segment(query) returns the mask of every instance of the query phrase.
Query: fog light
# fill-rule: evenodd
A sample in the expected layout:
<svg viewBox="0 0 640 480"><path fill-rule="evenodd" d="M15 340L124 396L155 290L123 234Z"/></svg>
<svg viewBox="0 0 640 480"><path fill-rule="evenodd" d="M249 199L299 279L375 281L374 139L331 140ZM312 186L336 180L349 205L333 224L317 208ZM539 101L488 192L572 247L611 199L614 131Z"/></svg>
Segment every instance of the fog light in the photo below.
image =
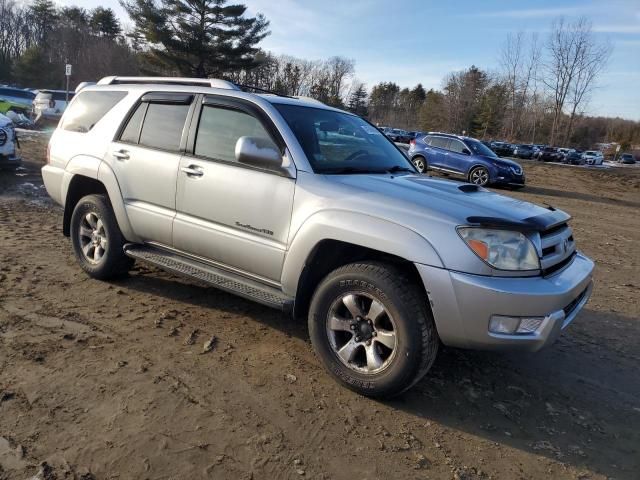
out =
<svg viewBox="0 0 640 480"><path fill-rule="evenodd" d="M491 318L489 326L489 330L493 333L506 334L514 334L516 331L520 323L520 318L516 317L510 317L493 315Z"/></svg>
<svg viewBox="0 0 640 480"><path fill-rule="evenodd" d="M489 330L493 333L514 335L512 334L528 334L535 333L541 325L544 320L544 317L512 317L495 315L490 318Z"/></svg>

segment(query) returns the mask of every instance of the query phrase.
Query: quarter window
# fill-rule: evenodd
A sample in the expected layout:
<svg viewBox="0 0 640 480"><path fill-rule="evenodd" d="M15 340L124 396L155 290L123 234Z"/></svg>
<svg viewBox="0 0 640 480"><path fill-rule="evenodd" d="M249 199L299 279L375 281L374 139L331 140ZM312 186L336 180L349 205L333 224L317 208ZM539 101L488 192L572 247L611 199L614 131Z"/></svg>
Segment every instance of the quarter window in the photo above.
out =
<svg viewBox="0 0 640 480"><path fill-rule="evenodd" d="M102 118L120 101L127 95L127 92L121 91L88 91L82 92L76 96L63 117L61 128L70 131L84 133L89 132L95 125Z"/></svg>
<svg viewBox="0 0 640 480"><path fill-rule="evenodd" d="M235 162L235 147L238 139L243 136L271 138L258 119L248 114L238 110L204 105L201 114L195 144L195 155L231 162Z"/></svg>
<svg viewBox="0 0 640 480"><path fill-rule="evenodd" d="M178 151L180 147L180 142L186 119L190 106L182 104L173 104L149 103L140 135L139 145L171 151Z"/></svg>

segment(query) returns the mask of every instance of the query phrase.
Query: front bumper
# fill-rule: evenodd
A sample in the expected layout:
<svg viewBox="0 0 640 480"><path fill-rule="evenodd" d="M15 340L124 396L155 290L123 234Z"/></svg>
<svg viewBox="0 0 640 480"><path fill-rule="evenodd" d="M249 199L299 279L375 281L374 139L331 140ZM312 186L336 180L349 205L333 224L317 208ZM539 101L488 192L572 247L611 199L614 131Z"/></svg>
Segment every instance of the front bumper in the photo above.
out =
<svg viewBox="0 0 640 480"><path fill-rule="evenodd" d="M501 349L516 349L528 351L536 351L552 343L574 319L590 298L593 286L592 278L594 263L579 252L570 264L558 273L547 277L495 277L474 275L418 264L416 266L425 285L440 338L444 344L453 347L496 350ZM489 331L489 323L492 315L528 317L545 317L541 325L534 333L514 335L498 334Z"/></svg>

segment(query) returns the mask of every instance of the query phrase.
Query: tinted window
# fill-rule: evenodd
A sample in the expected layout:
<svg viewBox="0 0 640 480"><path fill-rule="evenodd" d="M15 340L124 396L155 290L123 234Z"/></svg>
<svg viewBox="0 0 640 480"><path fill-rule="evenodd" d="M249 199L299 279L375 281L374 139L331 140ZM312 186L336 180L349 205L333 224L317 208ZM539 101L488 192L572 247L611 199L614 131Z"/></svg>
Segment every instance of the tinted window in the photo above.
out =
<svg viewBox="0 0 640 480"><path fill-rule="evenodd" d="M440 148L447 149L450 141L450 139L445 137L433 137L432 142L431 140L430 145Z"/></svg>
<svg viewBox="0 0 640 480"><path fill-rule="evenodd" d="M199 123L195 146L195 154L201 156L227 161L235 161L235 147L238 139L243 136L271 138L257 118L240 111L204 105Z"/></svg>
<svg viewBox="0 0 640 480"><path fill-rule="evenodd" d="M450 150L457 153L462 153L464 149L465 150L469 150L467 148L461 141L452 139L449 146L449 150Z"/></svg>
<svg viewBox="0 0 640 480"><path fill-rule="evenodd" d="M84 133L90 131L99 120L121 100L128 94L126 92L118 91L87 91L79 94L70 105L65 114L62 121L61 128L65 130Z"/></svg>
<svg viewBox="0 0 640 480"><path fill-rule="evenodd" d="M137 144L139 140L140 127L146 111L147 103L141 103L130 118L120 137L120 141Z"/></svg>
<svg viewBox="0 0 640 480"><path fill-rule="evenodd" d="M182 104L171 104L149 103L140 136L139 144L149 147L173 151L178 151L180 146L180 142L185 122L190 106Z"/></svg>
<svg viewBox="0 0 640 480"><path fill-rule="evenodd" d="M336 174L385 173L390 169L416 171L407 157L398 149L377 129L358 116L326 109L275 103L276 107L290 127L316 173ZM355 132L351 135L340 134L341 129Z"/></svg>

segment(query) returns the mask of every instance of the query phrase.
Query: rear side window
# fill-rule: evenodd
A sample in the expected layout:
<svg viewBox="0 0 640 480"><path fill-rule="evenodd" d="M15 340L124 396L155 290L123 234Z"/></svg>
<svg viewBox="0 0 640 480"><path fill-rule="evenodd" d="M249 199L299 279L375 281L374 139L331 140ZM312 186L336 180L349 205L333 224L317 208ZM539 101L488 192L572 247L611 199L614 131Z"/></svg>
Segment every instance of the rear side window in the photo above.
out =
<svg viewBox="0 0 640 480"><path fill-rule="evenodd" d="M444 149L447 149L450 142L450 139L443 137L433 137L433 138L430 144L432 146Z"/></svg>
<svg viewBox="0 0 640 480"><path fill-rule="evenodd" d="M243 136L271 138L258 119L241 111L204 105L198 127L195 145L195 155L231 162L235 162L235 148L237 140Z"/></svg>
<svg viewBox="0 0 640 480"><path fill-rule="evenodd" d="M178 151L180 147L180 142L187 115L189 111L190 105L175 104L149 103L140 135L139 145L171 151Z"/></svg>
<svg viewBox="0 0 640 480"><path fill-rule="evenodd" d="M136 109L135 111L128 121L127 124L122 133L120 139L123 142L137 144L139 140L140 134L140 130L145 113L146 113L147 103L141 103Z"/></svg>
<svg viewBox="0 0 640 480"><path fill-rule="evenodd" d="M61 128L68 131L84 133L89 132L95 125L102 118L120 101L128 94L123 91L87 91L79 94L74 100L66 111L62 121Z"/></svg>

